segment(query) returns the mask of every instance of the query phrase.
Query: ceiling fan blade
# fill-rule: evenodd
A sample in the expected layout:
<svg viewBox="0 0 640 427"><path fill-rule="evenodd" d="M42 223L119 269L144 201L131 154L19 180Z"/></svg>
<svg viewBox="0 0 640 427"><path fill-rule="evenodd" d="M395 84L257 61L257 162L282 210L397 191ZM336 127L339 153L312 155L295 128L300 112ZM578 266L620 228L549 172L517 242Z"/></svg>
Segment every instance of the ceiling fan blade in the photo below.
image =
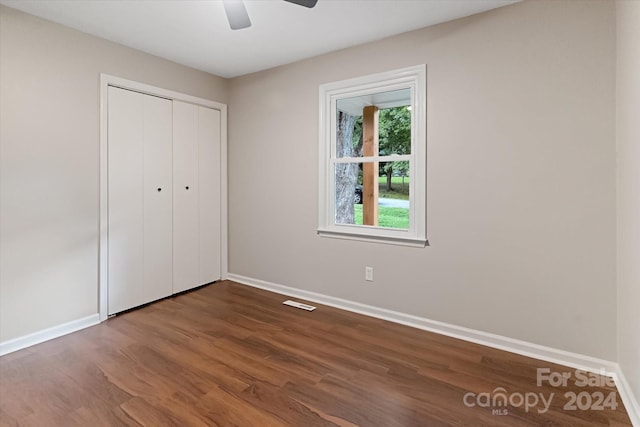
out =
<svg viewBox="0 0 640 427"><path fill-rule="evenodd" d="M316 4L318 0L284 0L291 3L292 3L309 8L313 8Z"/></svg>
<svg viewBox="0 0 640 427"><path fill-rule="evenodd" d="M243 0L223 0L223 3L230 27L232 30L236 30L250 27L252 25L245 7Z"/></svg>

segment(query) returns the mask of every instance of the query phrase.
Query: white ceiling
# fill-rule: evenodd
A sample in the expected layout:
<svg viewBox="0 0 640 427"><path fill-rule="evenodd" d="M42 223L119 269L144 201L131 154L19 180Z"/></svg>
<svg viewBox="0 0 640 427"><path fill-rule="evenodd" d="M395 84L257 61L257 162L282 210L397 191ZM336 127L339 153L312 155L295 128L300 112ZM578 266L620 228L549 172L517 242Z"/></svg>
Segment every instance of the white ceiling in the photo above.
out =
<svg viewBox="0 0 640 427"><path fill-rule="evenodd" d="M246 8L253 24L249 29L230 31L221 0L0 0L1 4L179 63L224 77L233 77L281 65L336 50L470 15L513 3L521 0L319 0L315 8L309 9L280 0L245 0Z"/></svg>

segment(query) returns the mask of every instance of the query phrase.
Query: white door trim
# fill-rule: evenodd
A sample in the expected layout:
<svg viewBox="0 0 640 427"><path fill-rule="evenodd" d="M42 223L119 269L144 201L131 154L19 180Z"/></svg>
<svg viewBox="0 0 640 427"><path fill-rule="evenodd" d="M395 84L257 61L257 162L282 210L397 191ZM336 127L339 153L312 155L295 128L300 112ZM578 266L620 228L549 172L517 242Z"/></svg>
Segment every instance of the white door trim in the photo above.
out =
<svg viewBox="0 0 640 427"><path fill-rule="evenodd" d="M100 212L99 225L100 232L99 241L99 316L101 322L107 318L108 285L108 156L108 134L107 130L108 106L108 87L113 86L155 96L181 101L219 110L221 114L221 163L220 167L221 203L220 207L221 243L221 280L227 279L228 273L228 245L227 206L228 202L227 189L227 105L217 102L125 79L101 73L100 78L100 195L99 208Z"/></svg>

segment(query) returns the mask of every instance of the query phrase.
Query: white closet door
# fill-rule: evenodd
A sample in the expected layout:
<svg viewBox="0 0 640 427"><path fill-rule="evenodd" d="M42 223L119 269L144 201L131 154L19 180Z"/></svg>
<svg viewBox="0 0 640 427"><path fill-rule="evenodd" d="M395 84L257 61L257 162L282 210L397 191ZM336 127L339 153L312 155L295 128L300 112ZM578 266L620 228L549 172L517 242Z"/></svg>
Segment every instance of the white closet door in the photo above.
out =
<svg viewBox="0 0 640 427"><path fill-rule="evenodd" d="M185 291L201 284L199 278L199 243L198 198L199 189L198 174L198 106L181 102L174 101L173 110L174 126L173 130L174 172L174 241L173 261L174 265L173 280L173 293Z"/></svg>
<svg viewBox="0 0 640 427"><path fill-rule="evenodd" d="M173 292L180 292L220 279L220 128L220 112L215 110L178 101L174 101L174 275Z"/></svg>
<svg viewBox="0 0 640 427"><path fill-rule="evenodd" d="M108 313L113 314L170 295L172 288L172 180L171 176L172 148L172 103L168 100L121 89L109 87L108 104L108 213L109 217L108 244Z"/></svg>
<svg viewBox="0 0 640 427"><path fill-rule="evenodd" d="M145 303L172 295L172 237L173 207L172 192L173 188L172 179L172 100L146 95L142 95L144 99L144 256L144 287Z"/></svg>
<svg viewBox="0 0 640 427"><path fill-rule="evenodd" d="M209 283L220 279L221 273L220 260L221 256L220 201L221 129L221 115L220 111L207 108L199 107L199 154L198 158L199 180L199 226L200 236L199 245L200 265L199 278L201 284Z"/></svg>
<svg viewBox="0 0 640 427"><path fill-rule="evenodd" d="M108 233L108 313L112 314L144 303L143 286L144 275L143 270L143 211L143 155L144 119L143 98L135 92L109 87L108 100Z"/></svg>

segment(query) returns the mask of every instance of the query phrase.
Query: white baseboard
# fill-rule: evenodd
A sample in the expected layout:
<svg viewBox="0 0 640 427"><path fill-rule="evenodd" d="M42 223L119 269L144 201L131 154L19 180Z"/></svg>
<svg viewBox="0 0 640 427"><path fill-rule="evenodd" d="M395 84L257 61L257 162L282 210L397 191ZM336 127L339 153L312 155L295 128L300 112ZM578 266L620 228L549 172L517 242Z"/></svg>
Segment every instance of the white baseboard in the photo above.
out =
<svg viewBox="0 0 640 427"><path fill-rule="evenodd" d="M537 359L589 372L606 375L615 378L618 390L634 426L640 427L640 411L638 411L638 402L635 398L618 364L614 362L511 338L412 315L313 292L290 287L236 274L228 273L228 280L292 297L304 299L313 302L393 322L475 343Z"/></svg>
<svg viewBox="0 0 640 427"><path fill-rule="evenodd" d="M31 334L6 341L0 343L0 356L13 352L71 333L100 323L99 314L94 314L89 316L71 321L66 323L45 329Z"/></svg>
<svg viewBox="0 0 640 427"><path fill-rule="evenodd" d="M624 404L633 426L640 427L640 396L635 396L620 366L619 365L616 374L614 377L618 391Z"/></svg>

